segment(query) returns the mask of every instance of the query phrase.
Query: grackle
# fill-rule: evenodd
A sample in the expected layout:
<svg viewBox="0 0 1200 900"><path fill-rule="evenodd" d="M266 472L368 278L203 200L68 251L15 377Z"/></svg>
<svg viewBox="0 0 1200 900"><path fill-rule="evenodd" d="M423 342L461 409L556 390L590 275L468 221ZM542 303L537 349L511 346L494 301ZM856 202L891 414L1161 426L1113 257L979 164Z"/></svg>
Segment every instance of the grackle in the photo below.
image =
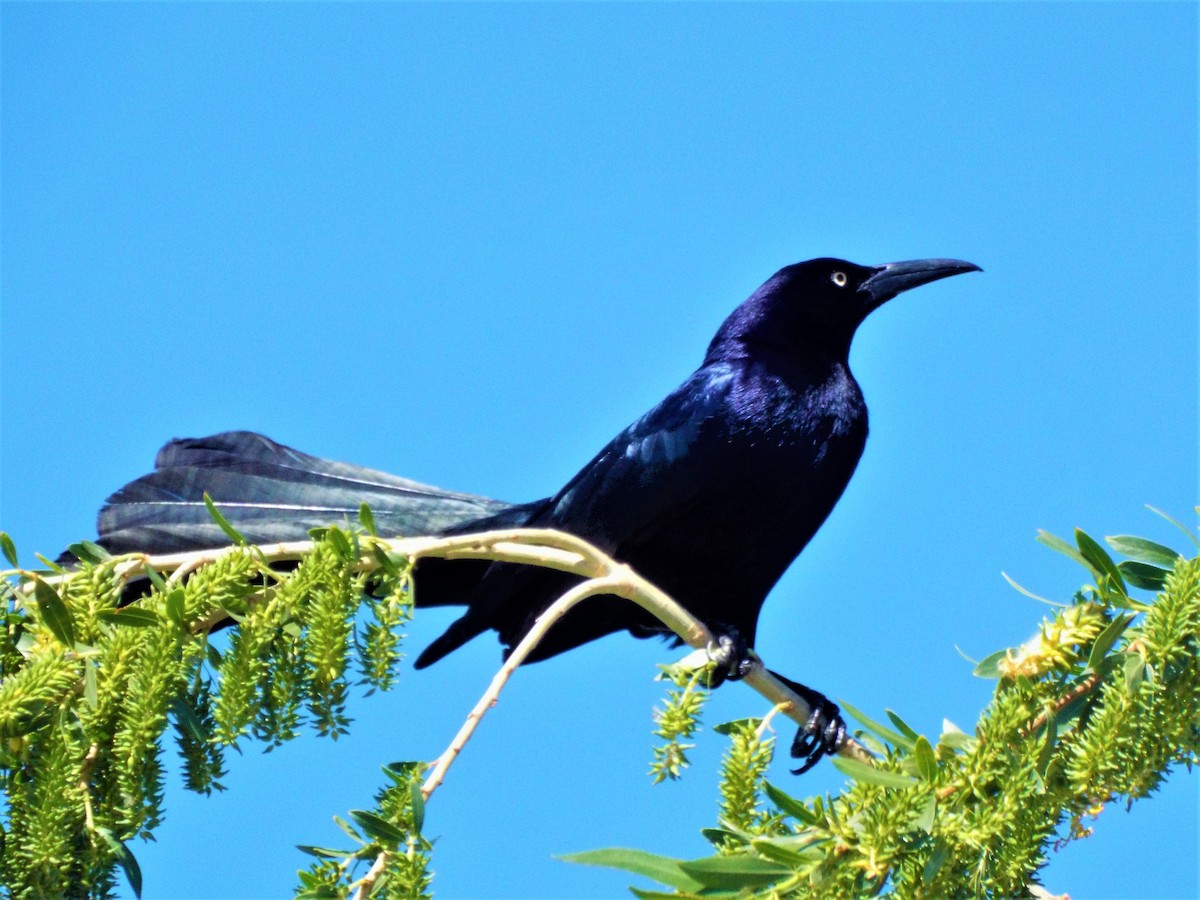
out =
<svg viewBox="0 0 1200 900"><path fill-rule="evenodd" d="M381 534L452 534L511 527L552 527L579 535L630 566L684 605L719 637L714 653L723 679L746 674L760 610L770 590L828 516L855 470L868 434L867 408L847 362L852 336L867 314L903 291L980 267L954 259L930 259L869 266L824 257L782 268L730 314L712 340L700 367L662 401L614 438L552 497L518 505L452 492L367 469L308 456L247 431L171 441L158 454L155 471L113 493L99 515L100 543L113 552L170 552L218 546L227 542L202 503L205 491L250 542L304 539L309 528L354 517L362 501L370 504ZM566 573L512 564L432 560L420 561L415 574L417 605L466 605L465 613L421 653L415 667L426 667L486 630L495 630L510 651L542 611L575 582ZM599 597L576 608L551 630L530 659L544 659L622 629L638 637L664 634L664 628L641 608L613 597ZM818 692L789 681L812 704L813 716L797 736L791 752L808 768L844 741L845 727L837 707Z"/></svg>

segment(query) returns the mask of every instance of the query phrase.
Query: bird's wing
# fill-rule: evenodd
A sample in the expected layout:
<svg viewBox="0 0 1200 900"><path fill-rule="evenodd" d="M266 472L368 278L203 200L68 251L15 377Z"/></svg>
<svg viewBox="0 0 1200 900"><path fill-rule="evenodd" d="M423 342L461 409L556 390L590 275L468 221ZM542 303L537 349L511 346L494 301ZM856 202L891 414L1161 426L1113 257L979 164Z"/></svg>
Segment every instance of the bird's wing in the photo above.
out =
<svg viewBox="0 0 1200 900"><path fill-rule="evenodd" d="M734 369L724 364L700 369L659 404L619 434L554 497L543 514L547 525L582 535L609 552L619 552L621 546L635 540L664 521L680 515L713 477L710 449L720 442L734 376Z"/></svg>
<svg viewBox="0 0 1200 900"><path fill-rule="evenodd" d="M622 547L662 527L685 511L712 476L705 447L713 438L712 420L721 417L733 379L733 371L721 365L699 370L659 404L615 437L556 495L529 516L529 526L557 528L579 535L606 551L620 555ZM415 667L426 667L484 631L494 627L511 646L518 640L530 621L570 583L570 578L534 567L492 563L469 599L469 610L423 651Z"/></svg>

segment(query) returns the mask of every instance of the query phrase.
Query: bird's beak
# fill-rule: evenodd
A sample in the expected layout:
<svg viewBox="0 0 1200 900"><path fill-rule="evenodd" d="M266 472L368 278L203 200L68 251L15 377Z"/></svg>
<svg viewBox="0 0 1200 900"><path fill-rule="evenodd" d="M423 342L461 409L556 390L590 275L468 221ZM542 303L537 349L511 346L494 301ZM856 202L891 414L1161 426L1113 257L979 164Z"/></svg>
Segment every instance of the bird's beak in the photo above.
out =
<svg viewBox="0 0 1200 900"><path fill-rule="evenodd" d="M980 267L972 263L955 259L926 259L891 263L877 267L874 273L857 289L864 295L868 311L872 310L905 291L937 280L972 271L983 271Z"/></svg>

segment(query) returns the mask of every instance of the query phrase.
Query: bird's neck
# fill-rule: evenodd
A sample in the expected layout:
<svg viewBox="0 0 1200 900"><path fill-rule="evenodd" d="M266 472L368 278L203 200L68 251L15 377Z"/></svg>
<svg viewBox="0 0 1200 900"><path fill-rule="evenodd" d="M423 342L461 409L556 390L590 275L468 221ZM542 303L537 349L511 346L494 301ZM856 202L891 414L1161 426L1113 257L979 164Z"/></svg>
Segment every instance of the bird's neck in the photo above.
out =
<svg viewBox="0 0 1200 900"><path fill-rule="evenodd" d="M853 329L846 329L817 316L806 315L803 309L783 308L773 297L755 295L738 307L724 322L711 342L705 357L705 364L757 357L761 354L783 354L812 367L814 371L825 366L847 365Z"/></svg>
<svg viewBox="0 0 1200 900"><path fill-rule="evenodd" d="M703 365L708 366L723 363L739 364L752 363L766 363L770 368L791 371L810 383L822 383L835 373L848 373L849 341L833 342L825 335L809 333L798 340L793 336L753 332L749 334L718 335L709 346Z"/></svg>

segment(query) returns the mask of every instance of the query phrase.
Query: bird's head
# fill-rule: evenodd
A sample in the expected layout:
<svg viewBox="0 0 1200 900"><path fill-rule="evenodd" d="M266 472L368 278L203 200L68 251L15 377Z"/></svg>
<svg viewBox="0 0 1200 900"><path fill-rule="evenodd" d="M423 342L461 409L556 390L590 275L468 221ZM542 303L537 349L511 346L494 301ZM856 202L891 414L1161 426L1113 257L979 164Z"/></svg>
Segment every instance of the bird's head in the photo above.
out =
<svg viewBox="0 0 1200 900"><path fill-rule="evenodd" d="M869 313L904 291L941 279L972 271L982 271L978 265L955 259L928 259L864 266L834 258L820 258L794 264L779 270L734 311L722 326L710 347L709 356L735 345L773 345L786 349L802 349L816 341L833 353L844 355L857 328Z"/></svg>

